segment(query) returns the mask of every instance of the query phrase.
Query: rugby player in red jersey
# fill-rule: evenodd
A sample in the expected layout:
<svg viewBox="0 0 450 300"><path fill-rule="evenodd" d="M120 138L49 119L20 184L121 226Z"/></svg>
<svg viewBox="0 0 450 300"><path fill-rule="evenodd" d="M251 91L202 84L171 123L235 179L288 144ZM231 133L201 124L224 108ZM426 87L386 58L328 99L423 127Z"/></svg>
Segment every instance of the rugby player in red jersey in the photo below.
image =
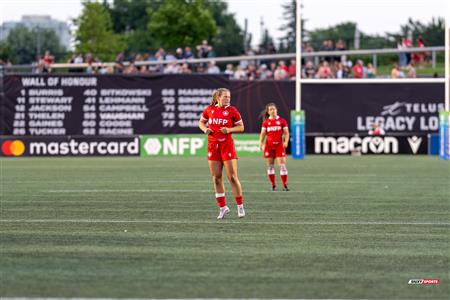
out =
<svg viewBox="0 0 450 300"><path fill-rule="evenodd" d="M267 170L268 177L272 185L272 191L276 191L276 185L274 163L275 159L280 170L280 175L283 186L283 191L289 191L287 184L288 178L288 172L286 166L286 153L285 149L287 148L290 136L287 121L277 115L277 106L273 103L268 103L262 114L264 120L262 126L260 137L260 149L263 150L264 157L266 161L268 169ZM264 138L266 138L265 145L264 142Z"/></svg>
<svg viewBox="0 0 450 300"><path fill-rule="evenodd" d="M226 203L225 190L222 175L224 166L237 205L238 217L244 217L245 213L242 196L242 188L238 178L237 167L237 157L232 136L232 133L240 133L244 131L244 125L239 112L236 108L230 105L230 90L223 88L219 88L214 93L212 97L211 104L205 108L199 121L199 127L204 133L208 135L208 142L207 155L210 172L212 176L215 192L216 199L219 207L219 212L218 219L222 219L231 211Z"/></svg>

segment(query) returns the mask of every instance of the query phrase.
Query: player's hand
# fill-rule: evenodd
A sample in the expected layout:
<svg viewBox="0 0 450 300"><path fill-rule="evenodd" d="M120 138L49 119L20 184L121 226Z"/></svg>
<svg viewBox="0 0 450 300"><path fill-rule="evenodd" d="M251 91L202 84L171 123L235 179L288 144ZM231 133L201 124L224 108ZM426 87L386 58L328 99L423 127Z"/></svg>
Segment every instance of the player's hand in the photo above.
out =
<svg viewBox="0 0 450 300"><path fill-rule="evenodd" d="M259 149L262 150L263 150L263 144L260 143L259 145Z"/></svg>
<svg viewBox="0 0 450 300"><path fill-rule="evenodd" d="M213 129L207 128L204 133L207 135L208 135L214 132L211 130Z"/></svg>
<svg viewBox="0 0 450 300"><path fill-rule="evenodd" d="M223 128L220 128L221 133L226 134L230 133L229 132L229 128L225 127L221 127Z"/></svg>
<svg viewBox="0 0 450 300"><path fill-rule="evenodd" d="M284 148L287 148L288 146L288 142L284 142L283 145Z"/></svg>

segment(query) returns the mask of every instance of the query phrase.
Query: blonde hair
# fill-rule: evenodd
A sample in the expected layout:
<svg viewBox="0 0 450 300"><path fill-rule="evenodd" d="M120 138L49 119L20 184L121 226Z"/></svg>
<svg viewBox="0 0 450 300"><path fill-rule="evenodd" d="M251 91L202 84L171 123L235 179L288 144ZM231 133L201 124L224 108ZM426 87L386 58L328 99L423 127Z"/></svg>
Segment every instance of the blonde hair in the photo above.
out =
<svg viewBox="0 0 450 300"><path fill-rule="evenodd" d="M214 105L213 106L217 104L220 96L223 96L221 95L227 92L230 93L230 91L228 89L224 88L219 88L215 90L212 96L212 99L210 105Z"/></svg>
<svg viewBox="0 0 450 300"><path fill-rule="evenodd" d="M265 109L260 113L260 117L264 120L268 119L270 117L269 112L269 107L270 107L274 106L273 107L277 108L276 104L272 102L267 104L266 103Z"/></svg>

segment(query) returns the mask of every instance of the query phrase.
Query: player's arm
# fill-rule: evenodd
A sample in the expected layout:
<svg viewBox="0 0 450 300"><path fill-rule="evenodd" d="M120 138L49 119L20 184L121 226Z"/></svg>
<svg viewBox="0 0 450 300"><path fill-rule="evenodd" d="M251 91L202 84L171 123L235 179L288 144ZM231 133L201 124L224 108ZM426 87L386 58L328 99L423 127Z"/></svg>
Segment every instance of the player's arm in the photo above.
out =
<svg viewBox="0 0 450 300"><path fill-rule="evenodd" d="M236 122L233 127L230 128L226 127L222 127L220 130L221 132L225 134L230 133L240 133L244 132L244 125L242 120L240 120Z"/></svg>
<svg viewBox="0 0 450 300"><path fill-rule="evenodd" d="M266 128L262 127L260 135L259 144L259 148L262 150L264 146L264 142L266 135Z"/></svg>
<svg viewBox="0 0 450 300"><path fill-rule="evenodd" d="M284 148L287 148L288 146L289 141L290 137L289 129L287 126L283 128L283 136L282 134L283 140L283 144Z"/></svg>
<svg viewBox="0 0 450 300"><path fill-rule="evenodd" d="M201 131L204 133L208 135L212 133L212 130L209 128L208 128L206 124L207 124L207 119L206 119L202 116L199 121L198 125Z"/></svg>

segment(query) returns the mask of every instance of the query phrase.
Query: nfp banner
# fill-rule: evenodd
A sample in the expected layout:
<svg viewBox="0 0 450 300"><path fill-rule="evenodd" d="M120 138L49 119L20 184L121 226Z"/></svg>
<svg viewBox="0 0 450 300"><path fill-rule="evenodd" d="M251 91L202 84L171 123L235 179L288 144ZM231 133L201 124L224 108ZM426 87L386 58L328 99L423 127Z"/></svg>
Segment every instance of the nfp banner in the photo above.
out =
<svg viewBox="0 0 450 300"><path fill-rule="evenodd" d="M206 157L207 151L207 136L203 134L185 135L183 134L177 135L149 135L141 136L141 156L202 156ZM238 157L243 156L262 155L262 152L259 148L259 134L233 134L233 139Z"/></svg>

